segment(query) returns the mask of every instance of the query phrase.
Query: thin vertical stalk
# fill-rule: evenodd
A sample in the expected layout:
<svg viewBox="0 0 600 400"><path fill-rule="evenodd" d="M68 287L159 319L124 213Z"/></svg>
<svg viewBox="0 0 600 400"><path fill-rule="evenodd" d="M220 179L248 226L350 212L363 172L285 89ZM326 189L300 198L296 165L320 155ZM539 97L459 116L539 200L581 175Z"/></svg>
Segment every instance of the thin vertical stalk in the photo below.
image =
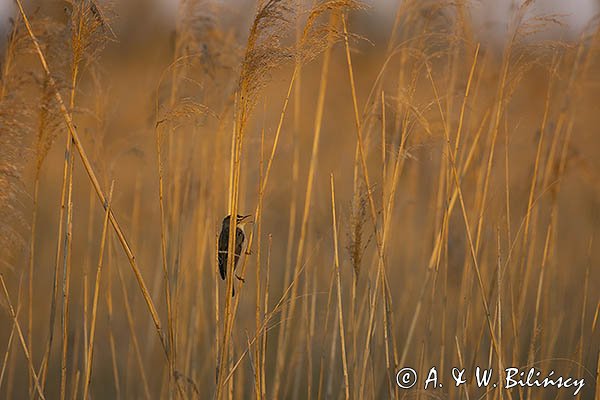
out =
<svg viewBox="0 0 600 400"><path fill-rule="evenodd" d="M12 345L14 337L16 330L16 323L13 322L12 325L10 335L9 335L3 360L2 367L0 371L0 390L4 381L4 378L8 364L9 359L11 354ZM19 312L19 308L16 311L16 316L18 319Z"/></svg>
<svg viewBox="0 0 600 400"><path fill-rule="evenodd" d="M266 361L267 343L268 329L264 329L262 338L261 351L261 367L260 371L261 387L261 399L266 399ZM270 279L271 254L272 246L272 235L269 233L268 240L267 261L266 270L264 298L263 309L263 317L266 321L266 316L267 314L269 297Z"/></svg>
<svg viewBox="0 0 600 400"><path fill-rule="evenodd" d="M25 356L30 371L33 377L36 390L41 399L45 400L45 397L37 375L35 371L27 344L20 325L18 321L17 316L14 309L5 283L4 276L1 272L0 274L0 282L5 300L8 307L9 314L16 328L19 340Z"/></svg>
<svg viewBox="0 0 600 400"><path fill-rule="evenodd" d="M334 243L334 263L335 269L337 290L338 312L340 341L344 380L344 385L345 399L348 400L350 398L350 394L348 369L346 351L344 327L343 310L342 303L340 271L338 247L337 222L336 215L334 177L333 173L330 175L331 191L332 215L332 223Z"/></svg>
<svg viewBox="0 0 600 400"><path fill-rule="evenodd" d="M89 395L89 388L91 381L91 374L93 362L93 355L95 336L97 316L98 300L99 296L101 276L103 263L104 249L106 240L108 221L108 217L111 205L114 186L114 179L109 192L108 202L107 203L101 237L100 247L95 279L93 299L92 302L92 310L90 330L89 347L87 351L86 369L85 372L84 381L83 398L87 400Z"/></svg>
<svg viewBox="0 0 600 400"><path fill-rule="evenodd" d="M111 358L112 373L115 387L116 396L117 400L121 398L121 388L117 358L116 341L115 339L114 328L112 282L110 273L111 267L115 265L114 255L112 249L111 242L110 240L106 243L107 249L107 253L109 257L106 269L106 276L107 276L105 292L105 297L108 319L108 335Z"/></svg>
<svg viewBox="0 0 600 400"><path fill-rule="evenodd" d="M162 150L161 146L163 138L157 122L156 129L156 142L158 177L158 193L159 199L160 221L161 254L162 268L164 282L165 300L167 308L167 327L168 331L167 348L167 358L169 369L169 383L170 387L174 379L175 361L173 357L174 349L174 337L173 314L171 300L171 286L168 266L167 261L166 228L164 198L163 177Z"/></svg>
<svg viewBox="0 0 600 400"><path fill-rule="evenodd" d="M62 275L62 310L61 317L62 339L61 364L60 385L60 399L64 400L66 396L67 370L68 344L69 322L69 306L70 284L71 255L72 239L72 217L73 203L72 199L73 183L73 157L71 152L69 164L67 207L66 231L65 233L63 253L64 253Z"/></svg>
<svg viewBox="0 0 600 400"><path fill-rule="evenodd" d="M148 382L145 371L141 353L140 353L138 340L135 331L135 327L133 317L133 312L132 312L125 282L121 268L116 267L122 293L124 306L128 324L130 336L134 352L140 373L143 391L146 399L150 399L152 398ZM169 385L169 391L171 388Z"/></svg>
<svg viewBox="0 0 600 400"><path fill-rule="evenodd" d="M261 189L263 181L264 147L265 127L264 129L264 122L261 131L261 141L259 167L259 198L258 211L256 214L257 236L258 234L257 245L256 272L255 281L256 289L255 287L256 294L255 317L256 330L258 333L261 322L261 301L263 300L261 297L261 243L262 223L261 219L262 213L262 202L263 198ZM261 348L259 341L255 347L255 390L257 399L261 397L262 390L260 373L261 369Z"/></svg>
<svg viewBox="0 0 600 400"><path fill-rule="evenodd" d="M35 257L35 245L37 221L37 215L39 194L40 172L37 168L35 176L33 199L33 206L31 228L31 235L29 253L28 287L28 314L27 341L28 347L32 352L33 316L33 284ZM30 372L29 377L29 387L33 387L33 377Z"/></svg>

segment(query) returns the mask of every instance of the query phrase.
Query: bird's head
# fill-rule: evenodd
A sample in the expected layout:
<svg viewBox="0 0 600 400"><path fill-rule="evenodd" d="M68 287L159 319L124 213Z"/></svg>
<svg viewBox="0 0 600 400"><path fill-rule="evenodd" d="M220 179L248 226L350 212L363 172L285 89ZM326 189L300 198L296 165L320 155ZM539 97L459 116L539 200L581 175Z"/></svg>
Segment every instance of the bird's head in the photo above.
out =
<svg viewBox="0 0 600 400"><path fill-rule="evenodd" d="M244 225L248 223L252 223L251 219L252 215L240 215L238 214L236 218L236 224L238 227L242 227ZM224 226L228 226L230 223L231 216L229 215L224 218L223 223Z"/></svg>
<svg viewBox="0 0 600 400"><path fill-rule="evenodd" d="M237 215L237 224L238 226L242 226L248 223L252 223L251 219L252 215Z"/></svg>

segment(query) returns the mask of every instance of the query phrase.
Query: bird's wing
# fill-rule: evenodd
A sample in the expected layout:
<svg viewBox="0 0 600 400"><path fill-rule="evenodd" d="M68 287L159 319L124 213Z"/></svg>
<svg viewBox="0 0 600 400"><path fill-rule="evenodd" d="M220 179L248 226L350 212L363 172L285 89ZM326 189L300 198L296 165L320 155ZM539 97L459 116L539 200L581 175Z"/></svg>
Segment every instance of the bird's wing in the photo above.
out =
<svg viewBox="0 0 600 400"><path fill-rule="evenodd" d="M221 278L225 281L226 275L227 262L228 242L228 234L223 230L219 236L218 251L218 258L219 270Z"/></svg>
<svg viewBox="0 0 600 400"><path fill-rule="evenodd" d="M220 275L223 281L226 277L227 258L227 255L220 252L218 255L219 269Z"/></svg>

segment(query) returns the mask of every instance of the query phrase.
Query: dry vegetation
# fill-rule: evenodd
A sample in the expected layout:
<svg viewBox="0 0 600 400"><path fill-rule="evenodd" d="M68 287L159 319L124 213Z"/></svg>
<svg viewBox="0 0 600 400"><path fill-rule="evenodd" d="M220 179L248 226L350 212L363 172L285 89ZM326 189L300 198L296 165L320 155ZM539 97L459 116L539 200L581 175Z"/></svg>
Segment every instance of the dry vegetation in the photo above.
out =
<svg viewBox="0 0 600 400"><path fill-rule="evenodd" d="M473 385L451 388L451 367L531 367L586 379L579 399L597 397L600 281L598 240L600 193L599 113L600 31L595 19L575 42L543 41L543 35L560 17L530 17L531 0L515 8L503 48L479 43L469 22L468 2L406 0L398 4L391 32L374 29L369 10L355 0L321 0L311 6L290 0L258 0L253 18L245 18L231 7L198 0L180 1L173 32L148 26L142 11L121 24L114 9L94 0L70 0L64 10L24 8L20 1L1 60L0 87L0 245L1 249L0 394L3 398L337 398L465 398L469 399L572 398L572 391L552 389L480 389ZM246 233L247 250L237 270L246 282L218 279L215 247L223 216L253 213L255 222ZM401 391L395 383L395 371L408 365L425 374L431 366L439 367L443 389ZM144 44L128 24L150 35Z"/></svg>

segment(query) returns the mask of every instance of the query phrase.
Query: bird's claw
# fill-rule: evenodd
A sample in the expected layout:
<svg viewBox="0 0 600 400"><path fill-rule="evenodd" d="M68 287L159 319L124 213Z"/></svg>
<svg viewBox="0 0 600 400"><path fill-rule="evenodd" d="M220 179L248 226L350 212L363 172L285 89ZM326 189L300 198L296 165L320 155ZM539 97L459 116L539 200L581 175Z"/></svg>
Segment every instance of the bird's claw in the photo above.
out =
<svg viewBox="0 0 600 400"><path fill-rule="evenodd" d="M236 274L235 277L243 283L245 283L245 279Z"/></svg>

